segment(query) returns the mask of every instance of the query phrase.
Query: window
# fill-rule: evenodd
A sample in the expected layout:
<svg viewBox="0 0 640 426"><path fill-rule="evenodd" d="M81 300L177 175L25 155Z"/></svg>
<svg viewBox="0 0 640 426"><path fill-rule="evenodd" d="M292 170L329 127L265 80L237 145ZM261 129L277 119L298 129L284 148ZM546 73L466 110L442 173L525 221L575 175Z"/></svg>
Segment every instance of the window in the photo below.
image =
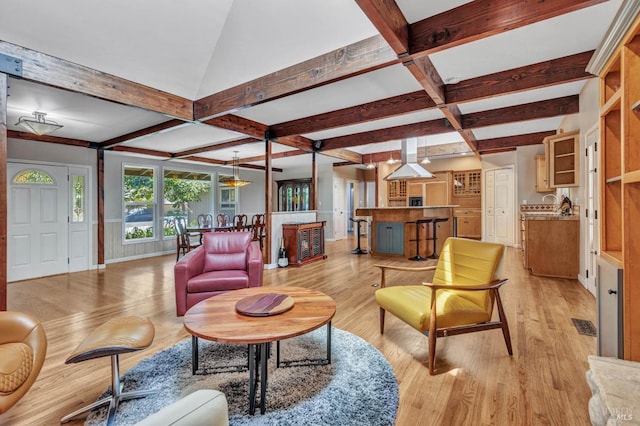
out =
<svg viewBox="0 0 640 426"><path fill-rule="evenodd" d="M85 195L86 191L85 184L85 176L73 175L72 178L72 201L73 205L72 210L72 222L85 222Z"/></svg>
<svg viewBox="0 0 640 426"><path fill-rule="evenodd" d="M123 188L124 212L123 230L125 241L147 239L151 239L155 237L154 225L155 223L155 169L148 167L130 166L124 165Z"/></svg>
<svg viewBox="0 0 640 426"><path fill-rule="evenodd" d="M50 175L43 171L32 169L30 170L24 170L14 177L13 182L15 184L39 184L54 185L55 183L53 179Z"/></svg>
<svg viewBox="0 0 640 426"><path fill-rule="evenodd" d="M236 212L236 188L232 187L220 187L219 209L219 213L229 215L232 219Z"/></svg>
<svg viewBox="0 0 640 426"><path fill-rule="evenodd" d="M163 236L167 237L175 235L174 218L178 216L186 217L189 224L195 224L197 219L198 215L212 213L212 207L211 174L207 173L184 171L165 169L163 173L164 177Z"/></svg>

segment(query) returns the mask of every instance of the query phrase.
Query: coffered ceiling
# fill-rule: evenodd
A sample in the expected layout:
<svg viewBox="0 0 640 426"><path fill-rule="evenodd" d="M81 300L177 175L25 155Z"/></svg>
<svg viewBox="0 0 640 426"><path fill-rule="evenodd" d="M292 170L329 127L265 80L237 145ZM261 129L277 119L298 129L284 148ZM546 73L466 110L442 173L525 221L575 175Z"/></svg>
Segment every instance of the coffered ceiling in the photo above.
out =
<svg viewBox="0 0 640 426"><path fill-rule="evenodd" d="M264 137L267 130L273 142L273 167L284 170L308 163L315 144L320 162L358 164L398 157L401 138L419 136L428 153L445 153L463 149L481 155L541 142L544 136L555 132L564 116L578 113L578 95L589 75L584 68L611 23L622 0L487 1L343 0L219 0L176 2L171 0L38 2L34 0L4 0L0 8L0 53L23 60L23 76L9 78L8 118L9 137L116 150L175 161L192 161L229 165L236 150L245 164L255 167L264 166ZM38 110L65 127L44 138L22 133L14 123Z"/></svg>

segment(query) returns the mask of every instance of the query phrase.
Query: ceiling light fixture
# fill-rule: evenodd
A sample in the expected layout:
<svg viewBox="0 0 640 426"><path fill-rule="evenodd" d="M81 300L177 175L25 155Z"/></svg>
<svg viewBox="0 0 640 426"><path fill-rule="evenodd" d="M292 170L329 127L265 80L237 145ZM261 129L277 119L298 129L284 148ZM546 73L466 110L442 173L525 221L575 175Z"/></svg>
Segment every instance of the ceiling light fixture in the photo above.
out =
<svg viewBox="0 0 640 426"><path fill-rule="evenodd" d="M367 169L373 169L377 166L373 163L372 158L372 154L370 150L369 155L369 162L366 166Z"/></svg>
<svg viewBox="0 0 640 426"><path fill-rule="evenodd" d="M253 182L241 179L240 180L239 173L239 162L238 151L234 151L233 164L233 176L221 176L219 179L219 183L226 186L235 187L243 187Z"/></svg>
<svg viewBox="0 0 640 426"><path fill-rule="evenodd" d="M45 135L57 130L63 127L63 126L55 122L45 120L46 113L35 111L37 112L33 112L34 118L26 116L20 117L18 121L15 125L21 127L26 130L37 135Z"/></svg>
<svg viewBox="0 0 640 426"><path fill-rule="evenodd" d="M390 157L386 162L387 164L392 165L396 163L398 161L394 159L393 158L392 153L390 153Z"/></svg>
<svg viewBox="0 0 640 426"><path fill-rule="evenodd" d="M426 136L424 137L425 143L423 150L424 158L422 159L420 163L425 165L431 163L430 159L427 156L427 141Z"/></svg>

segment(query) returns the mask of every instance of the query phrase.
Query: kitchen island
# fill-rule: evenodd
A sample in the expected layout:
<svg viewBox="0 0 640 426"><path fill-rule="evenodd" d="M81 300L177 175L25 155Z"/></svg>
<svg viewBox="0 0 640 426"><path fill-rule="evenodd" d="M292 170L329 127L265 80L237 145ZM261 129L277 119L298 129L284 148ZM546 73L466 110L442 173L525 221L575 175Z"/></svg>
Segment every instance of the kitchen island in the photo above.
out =
<svg viewBox="0 0 640 426"><path fill-rule="evenodd" d="M443 243L447 237L454 235L454 221L453 210L458 205L439 205L435 206L403 207L356 208L356 216L368 218L369 226L369 248L372 255L396 255L410 258L416 256L416 219L448 219L436 224L436 252L439 253ZM429 223L420 224L419 256L426 257L433 253L433 225Z"/></svg>

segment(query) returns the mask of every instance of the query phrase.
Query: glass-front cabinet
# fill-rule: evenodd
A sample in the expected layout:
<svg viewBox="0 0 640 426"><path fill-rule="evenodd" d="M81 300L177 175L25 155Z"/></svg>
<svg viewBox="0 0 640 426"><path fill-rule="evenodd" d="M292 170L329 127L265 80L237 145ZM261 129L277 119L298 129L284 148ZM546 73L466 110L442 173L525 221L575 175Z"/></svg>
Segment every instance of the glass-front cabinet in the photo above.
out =
<svg viewBox="0 0 640 426"><path fill-rule="evenodd" d="M311 200L313 196L311 182L311 178L304 178L302 179L294 179L277 181L278 189L278 211L306 211L310 210Z"/></svg>

